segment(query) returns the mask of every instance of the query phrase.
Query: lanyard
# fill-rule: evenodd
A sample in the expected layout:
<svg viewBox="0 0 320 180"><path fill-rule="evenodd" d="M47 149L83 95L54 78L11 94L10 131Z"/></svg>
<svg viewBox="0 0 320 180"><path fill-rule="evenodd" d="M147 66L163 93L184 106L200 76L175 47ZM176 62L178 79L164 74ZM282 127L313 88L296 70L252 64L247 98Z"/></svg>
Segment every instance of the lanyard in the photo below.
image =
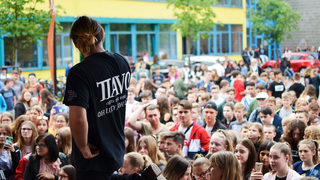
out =
<svg viewBox="0 0 320 180"><path fill-rule="evenodd" d="M193 122L186 130L184 133L185 134L188 132L193 125Z"/></svg>

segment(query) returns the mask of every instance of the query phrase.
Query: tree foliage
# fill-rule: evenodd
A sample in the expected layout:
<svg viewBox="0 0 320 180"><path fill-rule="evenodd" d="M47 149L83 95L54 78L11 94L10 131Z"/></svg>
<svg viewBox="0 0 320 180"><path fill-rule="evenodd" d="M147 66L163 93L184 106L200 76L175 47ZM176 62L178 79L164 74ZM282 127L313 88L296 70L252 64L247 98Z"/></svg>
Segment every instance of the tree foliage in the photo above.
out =
<svg viewBox="0 0 320 180"><path fill-rule="evenodd" d="M271 43L276 42L276 44L280 44L284 39L286 34L286 39L292 39L290 32L294 29L299 32L298 23L301 19L300 14L292 11L291 6L283 0L257 0L257 10L249 9L247 13L251 14L249 20L252 24L253 22L252 27L253 31L257 34L264 34L265 39L270 39Z"/></svg>
<svg viewBox="0 0 320 180"><path fill-rule="evenodd" d="M44 0L1 0L0 7L0 35L6 35L14 39L11 48L13 53L13 57L15 57L17 46L17 42L19 39L19 46L26 47L32 43L36 43L38 40L42 40L47 35L51 20L50 7L47 11L36 8L39 3L44 3ZM56 28L57 32L62 32L62 27L59 22L56 22ZM61 6L56 6L57 10L62 9ZM59 17L57 11L57 16Z"/></svg>
<svg viewBox="0 0 320 180"><path fill-rule="evenodd" d="M180 29L182 37L186 37L189 45L191 45L192 39L197 41L199 32L201 38L205 38L209 36L208 34L213 27L214 23L214 19L216 16L212 9L213 4L218 2L215 0L167 0L168 4L168 8L173 6L174 11L174 15L178 22L174 23L171 27L175 30ZM187 54L190 55L190 48L188 48Z"/></svg>

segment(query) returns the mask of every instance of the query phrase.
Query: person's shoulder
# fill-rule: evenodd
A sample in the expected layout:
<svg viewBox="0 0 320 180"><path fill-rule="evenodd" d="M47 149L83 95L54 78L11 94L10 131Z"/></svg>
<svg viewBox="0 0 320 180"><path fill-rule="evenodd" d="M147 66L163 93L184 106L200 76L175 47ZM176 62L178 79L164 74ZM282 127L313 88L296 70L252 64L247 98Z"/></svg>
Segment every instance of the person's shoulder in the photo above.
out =
<svg viewBox="0 0 320 180"><path fill-rule="evenodd" d="M299 161L293 164L293 169L295 170L300 169L298 168L302 165L302 161Z"/></svg>

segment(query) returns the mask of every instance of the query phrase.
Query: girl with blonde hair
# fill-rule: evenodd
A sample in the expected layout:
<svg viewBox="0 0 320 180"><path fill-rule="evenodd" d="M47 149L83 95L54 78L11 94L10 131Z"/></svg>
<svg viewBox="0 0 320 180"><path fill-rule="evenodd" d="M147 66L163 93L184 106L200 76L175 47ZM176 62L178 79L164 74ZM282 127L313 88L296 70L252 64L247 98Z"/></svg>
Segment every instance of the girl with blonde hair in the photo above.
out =
<svg viewBox="0 0 320 180"><path fill-rule="evenodd" d="M233 152L233 147L232 143L231 138L227 131L220 130L218 133L218 131L213 133L210 139L209 150L208 154L205 157L209 159L211 156L213 154L220 151L228 151Z"/></svg>
<svg viewBox="0 0 320 180"><path fill-rule="evenodd" d="M252 141L253 142L256 149L256 151L257 153L260 146L265 139L265 136L262 124L260 123L255 122L255 123L250 124L248 134L248 139Z"/></svg>
<svg viewBox="0 0 320 180"><path fill-rule="evenodd" d="M320 130L318 126L307 126L305 129L303 138L306 139L317 141L318 145L320 141Z"/></svg>
<svg viewBox="0 0 320 180"><path fill-rule="evenodd" d="M59 152L61 152L67 155L70 154L72 146L72 141L71 131L69 127L64 127L60 129L56 132L55 138L56 142L56 143L58 147Z"/></svg>
<svg viewBox="0 0 320 180"><path fill-rule="evenodd" d="M24 89L21 93L21 97L20 98L17 102L14 109L15 109L15 118L20 117L18 116L23 115L25 114L27 109L30 107L31 107L31 94L29 90L28 89Z"/></svg>
<svg viewBox="0 0 320 180"><path fill-rule="evenodd" d="M32 107L31 108L29 117L31 121L32 121L35 125L37 121L37 117L43 115L43 112L40 106L38 105L36 105Z"/></svg>
<svg viewBox="0 0 320 180"><path fill-rule="evenodd" d="M156 140L153 137L149 136L144 136L140 138L137 145L137 152L141 154L142 155L148 155L151 159L153 163L154 163L163 171L167 163L164 157L158 148Z"/></svg>
<svg viewBox="0 0 320 180"><path fill-rule="evenodd" d="M232 152L226 151L219 151L211 156L209 160L209 161L211 165L208 170L207 179L212 180L216 179L223 180L242 180L241 171L240 165L236 157Z"/></svg>
<svg viewBox="0 0 320 180"><path fill-rule="evenodd" d="M124 161L122 166L120 167L119 172L121 174L131 174L136 173L141 174L144 169L149 166L152 162L152 161L149 156L145 155L142 155L136 152L131 152L124 155Z"/></svg>

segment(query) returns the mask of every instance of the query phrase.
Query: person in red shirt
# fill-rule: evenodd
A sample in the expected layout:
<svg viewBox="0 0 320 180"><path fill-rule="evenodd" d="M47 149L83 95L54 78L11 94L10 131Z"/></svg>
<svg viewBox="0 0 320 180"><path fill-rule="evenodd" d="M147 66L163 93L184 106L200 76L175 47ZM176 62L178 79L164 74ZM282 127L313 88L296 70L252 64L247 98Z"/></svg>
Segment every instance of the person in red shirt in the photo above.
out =
<svg viewBox="0 0 320 180"><path fill-rule="evenodd" d="M37 81L35 73L30 73L28 76L29 84L25 85L25 89L29 89L30 93L31 91L32 98L32 102L40 102L40 93L43 89L44 87L39 83Z"/></svg>
<svg viewBox="0 0 320 180"><path fill-rule="evenodd" d="M233 84L233 88L235 89L235 100L239 102L241 102L242 98L247 94L247 92L244 87L244 83L246 79L246 76L241 74L241 72L237 70L236 69L233 73L233 77L237 78L236 79Z"/></svg>

